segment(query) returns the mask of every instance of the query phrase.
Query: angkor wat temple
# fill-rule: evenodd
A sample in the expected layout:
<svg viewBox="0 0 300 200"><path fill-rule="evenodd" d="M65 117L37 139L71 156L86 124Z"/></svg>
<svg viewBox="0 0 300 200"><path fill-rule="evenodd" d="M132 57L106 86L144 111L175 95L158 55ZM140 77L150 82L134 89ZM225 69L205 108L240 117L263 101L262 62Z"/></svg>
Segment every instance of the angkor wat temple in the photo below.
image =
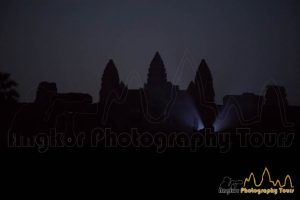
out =
<svg viewBox="0 0 300 200"><path fill-rule="evenodd" d="M288 105L287 96L284 88L276 85L270 85L266 87L265 94L261 96L250 93L246 93L239 95L228 95L223 98L223 105L216 105L212 75L205 60L201 61L194 79L190 83L187 89L183 90L167 80L167 73L161 57L157 51L149 66L147 81L141 89L130 89L119 79L118 70L113 61L109 60L103 72L98 102L94 102L89 94L71 93L58 93L57 84L49 82L41 82L37 89L35 101L31 103L2 104L2 111L1 119L5 125L0 132L8 132L26 136L51 131L60 132L66 134L77 134L83 132L88 133L97 128L110 128L117 132L127 131L134 128L152 133L160 131L168 133L173 132L188 132L200 131L205 128L209 128L213 131L229 130L239 127L245 127L261 131L270 131L295 130L299 124L297 117L300 112L299 107Z"/></svg>

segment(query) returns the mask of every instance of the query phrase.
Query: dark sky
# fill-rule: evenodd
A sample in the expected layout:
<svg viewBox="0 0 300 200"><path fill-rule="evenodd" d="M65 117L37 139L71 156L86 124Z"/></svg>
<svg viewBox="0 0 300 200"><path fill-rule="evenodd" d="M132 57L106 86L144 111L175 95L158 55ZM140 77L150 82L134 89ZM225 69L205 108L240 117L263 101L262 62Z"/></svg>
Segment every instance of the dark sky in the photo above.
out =
<svg viewBox="0 0 300 200"><path fill-rule="evenodd" d="M202 58L205 58L213 74L217 103L221 102L223 96L227 94L240 94L247 91L262 94L265 85L275 83L285 86L288 94L288 99L291 104L300 104L299 76L300 72L300 0L294 0L185 0L121 0L117 1L111 0L104 1L98 0L38 0L34 1L24 0L17 1L11 0L0 0L0 71L10 72L13 78L20 84L18 88L22 101L32 101L35 94L38 83L44 80L57 82L59 92L82 92L91 94L97 102L103 69L110 58L113 58L118 68L121 79L132 88L142 87L146 79L147 72L150 62L156 51L160 52L166 66L169 80L178 83L182 89L186 88L189 82L194 78L196 69Z"/></svg>

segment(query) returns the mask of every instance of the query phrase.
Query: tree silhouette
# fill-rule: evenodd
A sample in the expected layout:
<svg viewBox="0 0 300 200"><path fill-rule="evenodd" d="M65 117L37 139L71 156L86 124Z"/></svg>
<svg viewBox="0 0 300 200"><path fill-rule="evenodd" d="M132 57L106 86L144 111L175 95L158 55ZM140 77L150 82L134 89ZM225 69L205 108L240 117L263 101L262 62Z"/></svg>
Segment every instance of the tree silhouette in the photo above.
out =
<svg viewBox="0 0 300 200"><path fill-rule="evenodd" d="M18 84L13 80L10 78L10 74L6 73L0 72L0 102L17 102L19 95L15 88L16 88Z"/></svg>

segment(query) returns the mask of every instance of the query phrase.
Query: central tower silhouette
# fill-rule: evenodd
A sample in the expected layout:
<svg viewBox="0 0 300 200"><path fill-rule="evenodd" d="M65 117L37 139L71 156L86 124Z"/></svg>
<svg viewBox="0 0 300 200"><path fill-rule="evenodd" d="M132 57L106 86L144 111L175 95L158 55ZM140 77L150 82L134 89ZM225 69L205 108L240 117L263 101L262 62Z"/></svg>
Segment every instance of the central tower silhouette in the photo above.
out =
<svg viewBox="0 0 300 200"><path fill-rule="evenodd" d="M154 118L159 118L167 114L167 110L168 104L172 99L171 95L172 93L172 83L168 82L167 80L167 76L164 64L159 52L156 52L155 55L150 64L150 67L148 73L148 77L147 82L144 86L144 89L146 94L147 104L148 109L147 107L148 114L149 114Z"/></svg>
<svg viewBox="0 0 300 200"><path fill-rule="evenodd" d="M167 76L164 64L162 59L159 53L157 52L156 51L155 55L150 64L149 72L148 73L147 86L158 87L167 84Z"/></svg>

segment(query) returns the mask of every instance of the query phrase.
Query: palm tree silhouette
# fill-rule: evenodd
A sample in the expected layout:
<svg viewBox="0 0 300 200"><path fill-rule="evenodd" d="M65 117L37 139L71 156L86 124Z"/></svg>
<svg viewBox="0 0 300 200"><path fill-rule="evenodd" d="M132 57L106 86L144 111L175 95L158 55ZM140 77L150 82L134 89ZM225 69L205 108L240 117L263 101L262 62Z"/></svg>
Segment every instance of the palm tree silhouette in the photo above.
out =
<svg viewBox="0 0 300 200"><path fill-rule="evenodd" d="M0 102L4 103L7 102L17 102L19 95L15 88L16 88L18 84L13 80L10 78L10 74L6 73L0 72Z"/></svg>

